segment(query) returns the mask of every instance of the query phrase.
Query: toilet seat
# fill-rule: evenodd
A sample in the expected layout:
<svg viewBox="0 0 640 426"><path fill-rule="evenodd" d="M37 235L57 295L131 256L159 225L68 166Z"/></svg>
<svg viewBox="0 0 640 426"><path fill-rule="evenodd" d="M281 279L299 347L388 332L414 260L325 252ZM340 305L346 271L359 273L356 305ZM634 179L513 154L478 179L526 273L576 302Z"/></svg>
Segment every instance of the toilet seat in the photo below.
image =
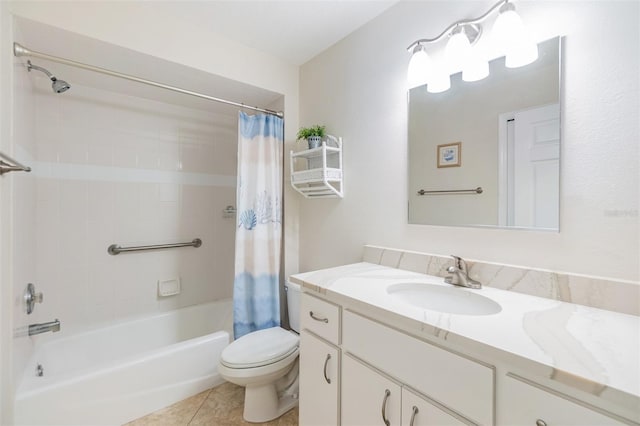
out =
<svg viewBox="0 0 640 426"><path fill-rule="evenodd" d="M299 342L299 338L296 334L278 327L268 328L250 333L237 339L224 349L221 355L221 364L228 368L239 369L254 368L273 364L286 358L298 351Z"/></svg>

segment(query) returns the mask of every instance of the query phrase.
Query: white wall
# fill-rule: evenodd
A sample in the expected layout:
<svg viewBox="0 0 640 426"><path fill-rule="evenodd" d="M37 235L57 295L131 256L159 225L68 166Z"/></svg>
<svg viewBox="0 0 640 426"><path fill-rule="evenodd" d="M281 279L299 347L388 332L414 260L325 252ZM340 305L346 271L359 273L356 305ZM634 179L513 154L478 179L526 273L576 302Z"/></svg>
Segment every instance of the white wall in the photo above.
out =
<svg viewBox="0 0 640 426"><path fill-rule="evenodd" d="M640 263L638 213L639 68L640 36L638 26L639 2L562 2L518 1L517 9L539 42L557 35L565 35L562 121L561 214L560 233L407 225L407 130L406 73L409 57L406 48L415 39L434 36L457 19L479 16L492 5L492 1L456 2L430 1L400 3L306 64L301 68L301 124L325 123L331 132L344 137L345 195L343 200L304 200L300 209L300 269L309 270L358 261L365 243L447 255L453 253L467 258L638 281Z"/></svg>

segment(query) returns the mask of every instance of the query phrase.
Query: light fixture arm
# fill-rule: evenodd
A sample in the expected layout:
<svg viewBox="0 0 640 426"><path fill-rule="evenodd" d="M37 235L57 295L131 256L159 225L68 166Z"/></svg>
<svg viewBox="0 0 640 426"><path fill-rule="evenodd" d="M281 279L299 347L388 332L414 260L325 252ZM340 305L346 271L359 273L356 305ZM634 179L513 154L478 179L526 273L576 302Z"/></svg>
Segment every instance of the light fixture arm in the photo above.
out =
<svg viewBox="0 0 640 426"><path fill-rule="evenodd" d="M448 27L441 33L437 37L428 39L420 39L413 42L407 49L410 52L418 45L438 42L440 40L445 36L449 34L452 30L458 26L471 25L475 28L479 28L479 26L475 25L485 20L493 11L502 6L508 3L509 0L500 0L495 4L486 12L478 18L470 19L463 19L455 22Z"/></svg>

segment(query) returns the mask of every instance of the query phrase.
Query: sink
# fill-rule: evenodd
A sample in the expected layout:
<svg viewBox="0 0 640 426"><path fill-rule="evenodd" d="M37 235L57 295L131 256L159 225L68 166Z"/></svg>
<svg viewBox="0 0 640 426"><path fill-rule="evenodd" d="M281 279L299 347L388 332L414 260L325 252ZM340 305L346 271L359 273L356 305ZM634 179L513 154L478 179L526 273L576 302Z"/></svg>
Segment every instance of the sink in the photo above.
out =
<svg viewBox="0 0 640 426"><path fill-rule="evenodd" d="M420 308L446 313L464 315L490 315L495 314L501 311L501 306L494 301L486 297L459 287L448 286L423 283L401 283L391 285L387 288L387 292L394 300Z"/></svg>

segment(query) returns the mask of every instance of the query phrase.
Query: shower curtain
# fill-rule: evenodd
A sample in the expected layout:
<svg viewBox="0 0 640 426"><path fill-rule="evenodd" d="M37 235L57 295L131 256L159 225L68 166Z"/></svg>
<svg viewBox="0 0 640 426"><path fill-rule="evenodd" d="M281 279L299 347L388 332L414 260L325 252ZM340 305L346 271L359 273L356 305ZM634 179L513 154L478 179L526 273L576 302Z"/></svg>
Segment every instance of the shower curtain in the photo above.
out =
<svg viewBox="0 0 640 426"><path fill-rule="evenodd" d="M250 116L240 111L238 130L238 150L237 223L235 253L234 306L234 335L236 339L250 332L280 325L279 289L282 224L282 163L283 141L283 119L273 115L260 115Z"/></svg>

